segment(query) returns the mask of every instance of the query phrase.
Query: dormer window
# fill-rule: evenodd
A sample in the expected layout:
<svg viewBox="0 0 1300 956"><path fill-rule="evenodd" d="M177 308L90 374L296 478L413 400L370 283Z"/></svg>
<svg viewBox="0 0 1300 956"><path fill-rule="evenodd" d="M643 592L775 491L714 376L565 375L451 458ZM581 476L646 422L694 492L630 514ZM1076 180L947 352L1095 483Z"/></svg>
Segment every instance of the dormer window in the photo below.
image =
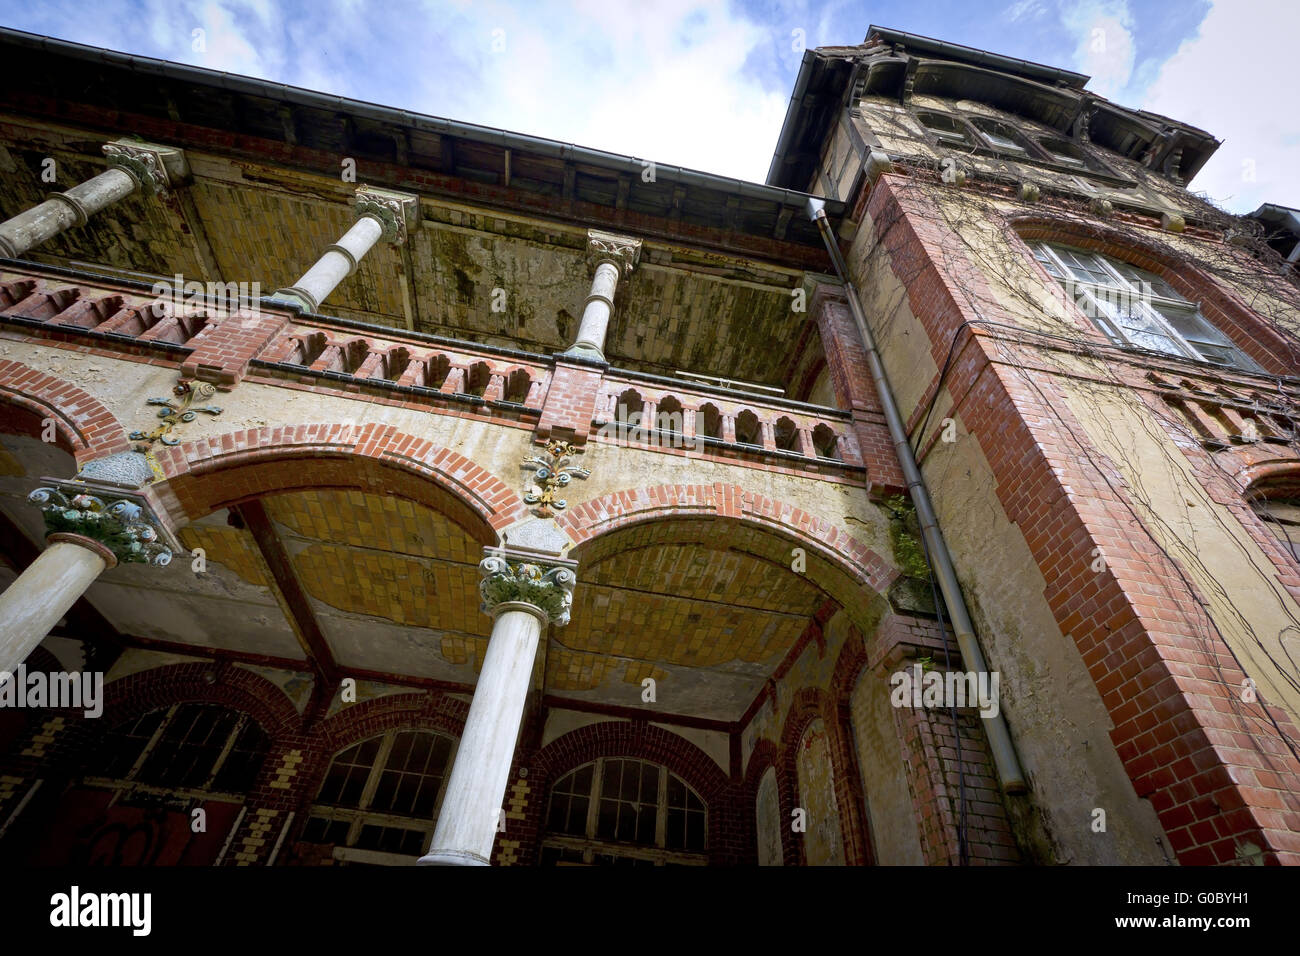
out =
<svg viewBox="0 0 1300 956"><path fill-rule="evenodd" d="M1049 274L1058 281L1088 318L1116 345L1158 352L1252 372L1262 369L1201 314L1196 304L1181 297L1169 284L1156 275L1106 255L1052 243L1038 243L1033 246L1035 256Z"/></svg>
<svg viewBox="0 0 1300 956"><path fill-rule="evenodd" d="M1040 139L1039 144L1049 155L1052 160L1060 164L1080 169L1088 169L1089 165L1081 151L1072 144L1063 141L1047 139Z"/></svg>
<svg viewBox="0 0 1300 956"><path fill-rule="evenodd" d="M1009 127L1003 124L986 120L975 120L974 124L979 132L995 151L1023 157L1029 155L1029 150L1020 140L1018 135Z"/></svg>
<svg viewBox="0 0 1300 956"><path fill-rule="evenodd" d="M941 143L945 145L966 148L971 148L976 145L965 125L954 117L942 113L922 112L917 114L918 118L928 131L935 135Z"/></svg>

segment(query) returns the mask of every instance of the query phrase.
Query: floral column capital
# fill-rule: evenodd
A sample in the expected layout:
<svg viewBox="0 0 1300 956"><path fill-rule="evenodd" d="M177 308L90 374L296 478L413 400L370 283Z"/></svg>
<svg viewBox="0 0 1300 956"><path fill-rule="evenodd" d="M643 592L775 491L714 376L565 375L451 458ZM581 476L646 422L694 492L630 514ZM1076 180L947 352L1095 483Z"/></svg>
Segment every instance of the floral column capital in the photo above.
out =
<svg viewBox="0 0 1300 956"><path fill-rule="evenodd" d="M481 609L485 613L494 615L511 603L529 605L550 623L557 625L567 624L570 618L573 590L576 583L575 562L562 559L547 560L529 555L520 555L494 548L479 564Z"/></svg>
<svg viewBox="0 0 1300 956"><path fill-rule="evenodd" d="M125 498L107 500L87 493L72 493L72 489L65 487L39 487L28 496L28 501L40 508L44 517L47 535L72 534L93 540L107 548L122 563L144 563L165 567L172 559L172 550L164 541L156 523L144 503Z"/></svg>

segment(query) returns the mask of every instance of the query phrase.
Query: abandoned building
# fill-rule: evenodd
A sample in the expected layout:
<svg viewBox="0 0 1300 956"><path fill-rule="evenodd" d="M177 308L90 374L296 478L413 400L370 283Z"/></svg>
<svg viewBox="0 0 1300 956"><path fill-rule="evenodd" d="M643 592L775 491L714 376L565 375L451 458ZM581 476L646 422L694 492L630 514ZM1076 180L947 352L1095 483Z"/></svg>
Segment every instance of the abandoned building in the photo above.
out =
<svg viewBox="0 0 1300 956"><path fill-rule="evenodd" d="M1187 189L1219 144L1209 132L1091 94L1087 76L873 25L863 44L806 51L764 185L255 80L3 30L0 128L0 665L0 859L9 864L268 866L374 865L1275 864L1300 862L1300 309L1295 210L1267 205L1254 219L1228 215Z"/></svg>

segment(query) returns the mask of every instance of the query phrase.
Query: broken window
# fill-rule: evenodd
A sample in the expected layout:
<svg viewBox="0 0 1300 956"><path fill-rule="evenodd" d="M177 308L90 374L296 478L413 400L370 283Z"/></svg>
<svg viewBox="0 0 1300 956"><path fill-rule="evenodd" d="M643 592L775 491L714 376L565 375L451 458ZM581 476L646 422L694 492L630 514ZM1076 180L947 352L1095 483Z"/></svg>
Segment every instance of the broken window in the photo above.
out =
<svg viewBox="0 0 1300 956"><path fill-rule="evenodd" d="M1260 367L1202 315L1196 304L1181 297L1169 284L1156 275L1106 255L1053 243L1036 243L1033 254L1051 276L1059 282L1081 310L1114 344L1192 359L1251 372L1261 371Z"/></svg>

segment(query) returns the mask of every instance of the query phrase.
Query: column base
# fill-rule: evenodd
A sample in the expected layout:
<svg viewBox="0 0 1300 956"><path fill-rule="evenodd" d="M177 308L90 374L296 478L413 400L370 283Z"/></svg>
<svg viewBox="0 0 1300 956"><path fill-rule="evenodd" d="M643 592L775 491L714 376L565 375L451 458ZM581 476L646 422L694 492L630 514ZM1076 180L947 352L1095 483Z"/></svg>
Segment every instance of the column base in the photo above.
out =
<svg viewBox="0 0 1300 956"><path fill-rule="evenodd" d="M424 866L490 866L489 861L478 855L469 851L443 849L441 850L432 850L417 861L417 865Z"/></svg>
<svg viewBox="0 0 1300 956"><path fill-rule="evenodd" d="M293 287L277 290L269 297L270 301L280 302L296 306L308 312L315 314L318 310L319 304L315 302L311 295L303 290Z"/></svg>
<svg viewBox="0 0 1300 956"><path fill-rule="evenodd" d="M592 360L607 364L608 360L600 349L583 344L575 344L565 351L557 354L561 356L577 357L581 359Z"/></svg>

